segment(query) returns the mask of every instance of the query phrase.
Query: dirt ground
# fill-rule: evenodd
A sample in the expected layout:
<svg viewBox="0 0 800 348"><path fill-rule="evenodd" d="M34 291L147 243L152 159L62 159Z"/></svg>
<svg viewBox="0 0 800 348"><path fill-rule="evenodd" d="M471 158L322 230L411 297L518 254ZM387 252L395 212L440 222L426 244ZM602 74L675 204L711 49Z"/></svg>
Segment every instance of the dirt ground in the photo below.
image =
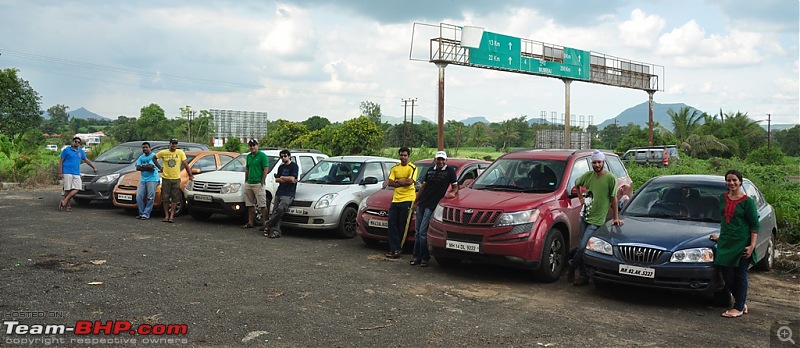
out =
<svg viewBox="0 0 800 348"><path fill-rule="evenodd" d="M468 263L454 268L409 266L407 254L397 261L382 258L385 246L367 247L359 239L341 240L326 232L290 230L280 239L266 239L253 229L242 229L238 221L217 216L206 222L193 221L188 215L177 217L174 224L162 223L159 214L144 222L108 204L76 205L72 213L57 211L59 191L52 189L0 191L0 309L4 322L0 346L47 346L40 338L53 337L50 346L144 346L144 338L161 339L159 346L217 347L240 346L297 347L431 347L452 346L481 347L688 346L692 347L741 346L795 346L776 334L783 325L792 330L794 342L800 338L800 283L795 272L750 272L749 314L737 319L721 318L724 308L712 307L708 299L688 294L619 286L597 289L591 286L576 288L563 280L551 284L537 283L526 271ZM27 326L64 324L69 327L80 321L129 321L133 324L186 324L187 335L175 336L133 335L9 334L8 320ZM102 339L116 343L79 342L74 339ZM45 313L45 317L32 317L31 313Z"/></svg>

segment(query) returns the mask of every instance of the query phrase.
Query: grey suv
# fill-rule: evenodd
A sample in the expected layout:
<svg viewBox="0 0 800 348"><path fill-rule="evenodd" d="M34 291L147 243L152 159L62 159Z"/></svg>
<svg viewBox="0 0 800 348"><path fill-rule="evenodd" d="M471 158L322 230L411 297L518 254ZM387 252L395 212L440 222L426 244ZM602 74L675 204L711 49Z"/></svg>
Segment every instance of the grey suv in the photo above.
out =
<svg viewBox="0 0 800 348"><path fill-rule="evenodd" d="M73 199L79 204L88 204L93 200L112 201L112 192L121 175L135 171L134 161L142 154L141 145L144 141L133 141L120 144L103 153L92 161L97 169L97 174L85 163L81 163L81 179L83 184L82 188ZM195 143L179 143L178 148L185 151L193 151L208 150L208 146ZM169 147L169 141L149 141L153 154Z"/></svg>

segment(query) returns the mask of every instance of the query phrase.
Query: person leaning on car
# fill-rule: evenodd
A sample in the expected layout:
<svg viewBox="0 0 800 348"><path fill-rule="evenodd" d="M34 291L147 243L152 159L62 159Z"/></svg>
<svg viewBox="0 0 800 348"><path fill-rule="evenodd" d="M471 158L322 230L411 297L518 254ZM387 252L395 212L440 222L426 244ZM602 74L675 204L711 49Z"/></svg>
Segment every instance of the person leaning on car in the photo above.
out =
<svg viewBox="0 0 800 348"><path fill-rule="evenodd" d="M156 155L156 159L162 160L163 176L161 191L161 199L165 217L163 222L174 223L174 216L177 208L177 204L182 198L180 174L180 169L182 164L186 171L189 179L193 180L193 175L187 162L187 158L184 152L178 148L178 138L171 139L169 148L159 151Z"/></svg>
<svg viewBox="0 0 800 348"><path fill-rule="evenodd" d="M430 256L427 244L427 232L430 219L433 211L442 198L454 198L458 192L458 181L455 168L446 166L447 156L446 151L438 151L435 155L434 161L435 165L427 170L424 176L421 187L417 193L417 197L412 206L412 211L416 205L416 212L415 241L410 265L419 265L422 267L428 267ZM447 193L448 187L452 187L451 192Z"/></svg>
<svg viewBox="0 0 800 348"><path fill-rule="evenodd" d="M263 222L266 227L267 208L266 210L266 192L264 188L264 184L269 170L269 160L266 154L258 150L258 142L255 138L248 141L250 153L246 156L245 185L245 204L248 209L248 222L242 227L247 228L253 228L255 217L255 203L261 209Z"/></svg>
<svg viewBox="0 0 800 348"><path fill-rule="evenodd" d="M605 223L608 210L611 206L613 213L613 225L622 225L623 221L619 219L619 212L616 194L617 188L617 178L605 169L605 155L598 150L594 150L591 159L593 171L588 172L579 177L575 182L576 187L586 187L586 196L591 198L587 200L583 195L579 195L580 204L584 205L584 214L581 218L581 227L582 233L576 253L569 262L568 280L576 286L581 286L589 284L589 277L583 262L583 254L587 243L593 232ZM574 272L578 268L580 279L574 279Z"/></svg>
<svg viewBox="0 0 800 348"><path fill-rule="evenodd" d="M155 197L155 192L159 182L159 171L163 171L155 160L155 154L151 153L150 142L142 142L142 154L137 159L135 163L135 167L137 171L141 171L141 177L137 187L136 198L139 215L135 218L145 220L149 219L152 211Z"/></svg>
<svg viewBox="0 0 800 348"><path fill-rule="evenodd" d="M280 151L279 155L282 162L274 176L279 185L275 193L275 197L273 201L274 207L271 216L262 229L266 237L273 238L281 238L281 232L280 226L283 216L288 210L295 197L299 172L299 166L291 160L291 152L285 149Z"/></svg>
<svg viewBox="0 0 800 348"><path fill-rule="evenodd" d="M415 183L418 175L416 165L409 162L409 158L411 151L408 147L401 147L398 152L400 162L391 168L389 176L384 184L390 186L394 187L393 199L388 212L388 232L390 251L384 256L395 259L399 258L402 252L402 240L403 234L407 231L408 217L410 213L411 206L416 196L415 189Z"/></svg>

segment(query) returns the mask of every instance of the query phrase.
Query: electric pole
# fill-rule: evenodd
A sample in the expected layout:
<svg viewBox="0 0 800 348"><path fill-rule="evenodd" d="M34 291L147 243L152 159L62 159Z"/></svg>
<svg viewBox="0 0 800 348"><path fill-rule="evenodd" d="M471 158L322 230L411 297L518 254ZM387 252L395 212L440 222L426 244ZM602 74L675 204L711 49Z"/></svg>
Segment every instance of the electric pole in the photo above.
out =
<svg viewBox="0 0 800 348"><path fill-rule="evenodd" d="M402 141L403 146L408 146L409 148L413 147L413 122L414 108L417 98L408 98L401 101L404 103L404 110L403 133L403 143ZM407 109L410 102L411 106L411 131L409 132L408 128L407 119ZM407 143L407 139L410 133L410 142L411 143Z"/></svg>

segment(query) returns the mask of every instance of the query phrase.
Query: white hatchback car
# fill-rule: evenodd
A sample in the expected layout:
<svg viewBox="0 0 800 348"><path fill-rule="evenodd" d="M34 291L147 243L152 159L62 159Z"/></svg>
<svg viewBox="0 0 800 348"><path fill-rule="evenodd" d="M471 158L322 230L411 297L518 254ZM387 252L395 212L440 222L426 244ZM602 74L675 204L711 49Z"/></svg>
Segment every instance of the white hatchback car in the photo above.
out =
<svg viewBox="0 0 800 348"><path fill-rule="evenodd" d="M282 226L312 229L334 229L337 236L343 238L354 238L357 233L357 216L359 203L366 197L381 189L383 183L388 177L390 169L400 160L391 158L368 156L341 156L323 159L307 172L298 183L295 199L282 219Z"/></svg>

